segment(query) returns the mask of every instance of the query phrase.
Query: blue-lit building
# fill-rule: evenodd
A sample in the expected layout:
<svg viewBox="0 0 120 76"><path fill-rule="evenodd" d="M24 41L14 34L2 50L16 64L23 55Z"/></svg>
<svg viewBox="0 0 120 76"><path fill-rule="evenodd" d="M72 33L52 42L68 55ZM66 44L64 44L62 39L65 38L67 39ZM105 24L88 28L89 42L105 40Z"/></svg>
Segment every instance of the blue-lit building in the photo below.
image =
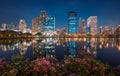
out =
<svg viewBox="0 0 120 76"><path fill-rule="evenodd" d="M33 18L32 21L32 30L33 34L35 34L39 32L40 32L45 35L49 33L52 34L49 32L54 32L55 30L55 17L50 17L48 16L46 11L44 10L42 10L40 16L36 18Z"/></svg>
<svg viewBox="0 0 120 76"><path fill-rule="evenodd" d="M89 34L90 34L90 26L87 26L86 29L86 33Z"/></svg>
<svg viewBox="0 0 120 76"><path fill-rule="evenodd" d="M68 41L67 45L68 47L68 55L72 57L78 56L77 55L77 49L76 42L74 41Z"/></svg>
<svg viewBox="0 0 120 76"><path fill-rule="evenodd" d="M76 16L77 16L76 12L72 11L68 12L68 33L71 34L77 33L77 20Z"/></svg>
<svg viewBox="0 0 120 76"><path fill-rule="evenodd" d="M55 31L55 17L46 17L44 23L45 23L44 30L45 31Z"/></svg>

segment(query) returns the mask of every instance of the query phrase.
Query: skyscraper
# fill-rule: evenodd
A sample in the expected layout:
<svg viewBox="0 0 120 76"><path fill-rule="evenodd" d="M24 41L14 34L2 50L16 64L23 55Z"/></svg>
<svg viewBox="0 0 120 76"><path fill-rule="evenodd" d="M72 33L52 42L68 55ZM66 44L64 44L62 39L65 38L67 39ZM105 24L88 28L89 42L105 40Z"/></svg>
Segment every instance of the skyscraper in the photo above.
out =
<svg viewBox="0 0 120 76"><path fill-rule="evenodd" d="M32 21L32 33L35 34L39 32L39 27L38 29L39 25L39 17L37 18L33 18Z"/></svg>
<svg viewBox="0 0 120 76"><path fill-rule="evenodd" d="M79 19L78 23L79 21L78 26L78 33L85 34L86 32L86 24L84 19L80 18Z"/></svg>
<svg viewBox="0 0 120 76"><path fill-rule="evenodd" d="M45 30L45 23L46 19L48 16L46 11L44 10L42 10L40 15L39 22L39 30L40 32L44 32Z"/></svg>
<svg viewBox="0 0 120 76"><path fill-rule="evenodd" d="M27 24L26 24L25 20L21 19L19 23L19 29L22 33L26 33L27 28Z"/></svg>
<svg viewBox="0 0 120 76"><path fill-rule="evenodd" d="M55 17L46 17L45 20L44 24L45 22L45 31L55 31Z"/></svg>
<svg viewBox="0 0 120 76"><path fill-rule="evenodd" d="M90 34L92 35L96 35L97 33L97 16L90 16L87 20L87 26L90 26Z"/></svg>
<svg viewBox="0 0 120 76"><path fill-rule="evenodd" d="M32 33L35 34L39 32L43 32L44 30L44 23L45 19L47 16L47 15L46 11L42 10L40 16L36 18L33 18L32 21Z"/></svg>
<svg viewBox="0 0 120 76"><path fill-rule="evenodd" d="M48 16L46 11L42 10L40 16L41 17L33 18L32 21L32 33L35 34L39 32L40 32L44 35L48 36L52 36L54 34L55 28L55 17L50 17Z"/></svg>
<svg viewBox="0 0 120 76"><path fill-rule="evenodd" d="M77 23L76 16L77 16L76 12L72 11L69 11L68 14L68 32L69 34L73 34L77 32Z"/></svg>

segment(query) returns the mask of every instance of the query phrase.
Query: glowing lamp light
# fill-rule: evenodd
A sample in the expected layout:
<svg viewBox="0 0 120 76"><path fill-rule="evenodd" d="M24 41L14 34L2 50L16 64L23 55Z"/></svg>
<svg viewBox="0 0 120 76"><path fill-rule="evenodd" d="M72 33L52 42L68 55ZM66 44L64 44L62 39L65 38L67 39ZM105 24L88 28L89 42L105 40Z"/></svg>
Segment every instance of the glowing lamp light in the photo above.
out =
<svg viewBox="0 0 120 76"><path fill-rule="evenodd" d="M102 47L102 45L99 45L100 50Z"/></svg>
<svg viewBox="0 0 120 76"><path fill-rule="evenodd" d="M25 42L21 43L24 45L27 45L27 43Z"/></svg>
<svg viewBox="0 0 120 76"><path fill-rule="evenodd" d="M108 42L106 45L107 49L109 46Z"/></svg>
<svg viewBox="0 0 120 76"><path fill-rule="evenodd" d="M104 44L102 41L102 46Z"/></svg>
<svg viewBox="0 0 120 76"><path fill-rule="evenodd" d="M86 42L86 38L84 38L84 42Z"/></svg>
<svg viewBox="0 0 120 76"><path fill-rule="evenodd" d="M118 46L118 50L120 51L120 46Z"/></svg>

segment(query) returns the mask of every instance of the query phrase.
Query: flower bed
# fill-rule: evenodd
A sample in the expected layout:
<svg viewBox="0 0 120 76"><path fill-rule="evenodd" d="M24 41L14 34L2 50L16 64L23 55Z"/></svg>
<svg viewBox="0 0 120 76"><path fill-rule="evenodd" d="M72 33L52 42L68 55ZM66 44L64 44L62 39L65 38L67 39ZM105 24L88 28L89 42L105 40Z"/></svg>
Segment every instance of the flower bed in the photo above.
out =
<svg viewBox="0 0 120 76"><path fill-rule="evenodd" d="M30 61L28 60L30 59L27 59L19 55L15 56L13 56L11 60L13 60L9 63L7 63L3 61L3 59L0 60L0 75L3 76L114 76L114 72L113 74L111 70L112 68L109 66L104 64L99 61L98 61L93 58L79 58L65 57L64 61L62 62L58 62L56 58L48 58L50 59L42 58L37 58L36 60Z"/></svg>

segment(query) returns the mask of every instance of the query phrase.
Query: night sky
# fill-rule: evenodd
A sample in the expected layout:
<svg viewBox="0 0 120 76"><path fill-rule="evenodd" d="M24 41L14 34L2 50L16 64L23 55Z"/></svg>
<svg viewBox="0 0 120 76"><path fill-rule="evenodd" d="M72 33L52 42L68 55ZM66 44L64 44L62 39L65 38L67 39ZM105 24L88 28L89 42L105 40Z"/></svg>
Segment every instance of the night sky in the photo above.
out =
<svg viewBox="0 0 120 76"><path fill-rule="evenodd" d="M0 0L0 26L3 23L16 23L14 24L18 25L20 19L25 19L26 22L29 27L33 26L32 25L32 18L38 17L40 15L40 11L42 10L46 10L49 16L55 16L56 20L56 27L59 28L63 27L64 24L67 24L67 15L68 11L69 11L73 10L77 12L77 18L81 17L85 19L86 19L90 16L98 16L98 26L102 25L103 26L108 25L112 26L116 26L116 25L120 24L120 0Z"/></svg>

